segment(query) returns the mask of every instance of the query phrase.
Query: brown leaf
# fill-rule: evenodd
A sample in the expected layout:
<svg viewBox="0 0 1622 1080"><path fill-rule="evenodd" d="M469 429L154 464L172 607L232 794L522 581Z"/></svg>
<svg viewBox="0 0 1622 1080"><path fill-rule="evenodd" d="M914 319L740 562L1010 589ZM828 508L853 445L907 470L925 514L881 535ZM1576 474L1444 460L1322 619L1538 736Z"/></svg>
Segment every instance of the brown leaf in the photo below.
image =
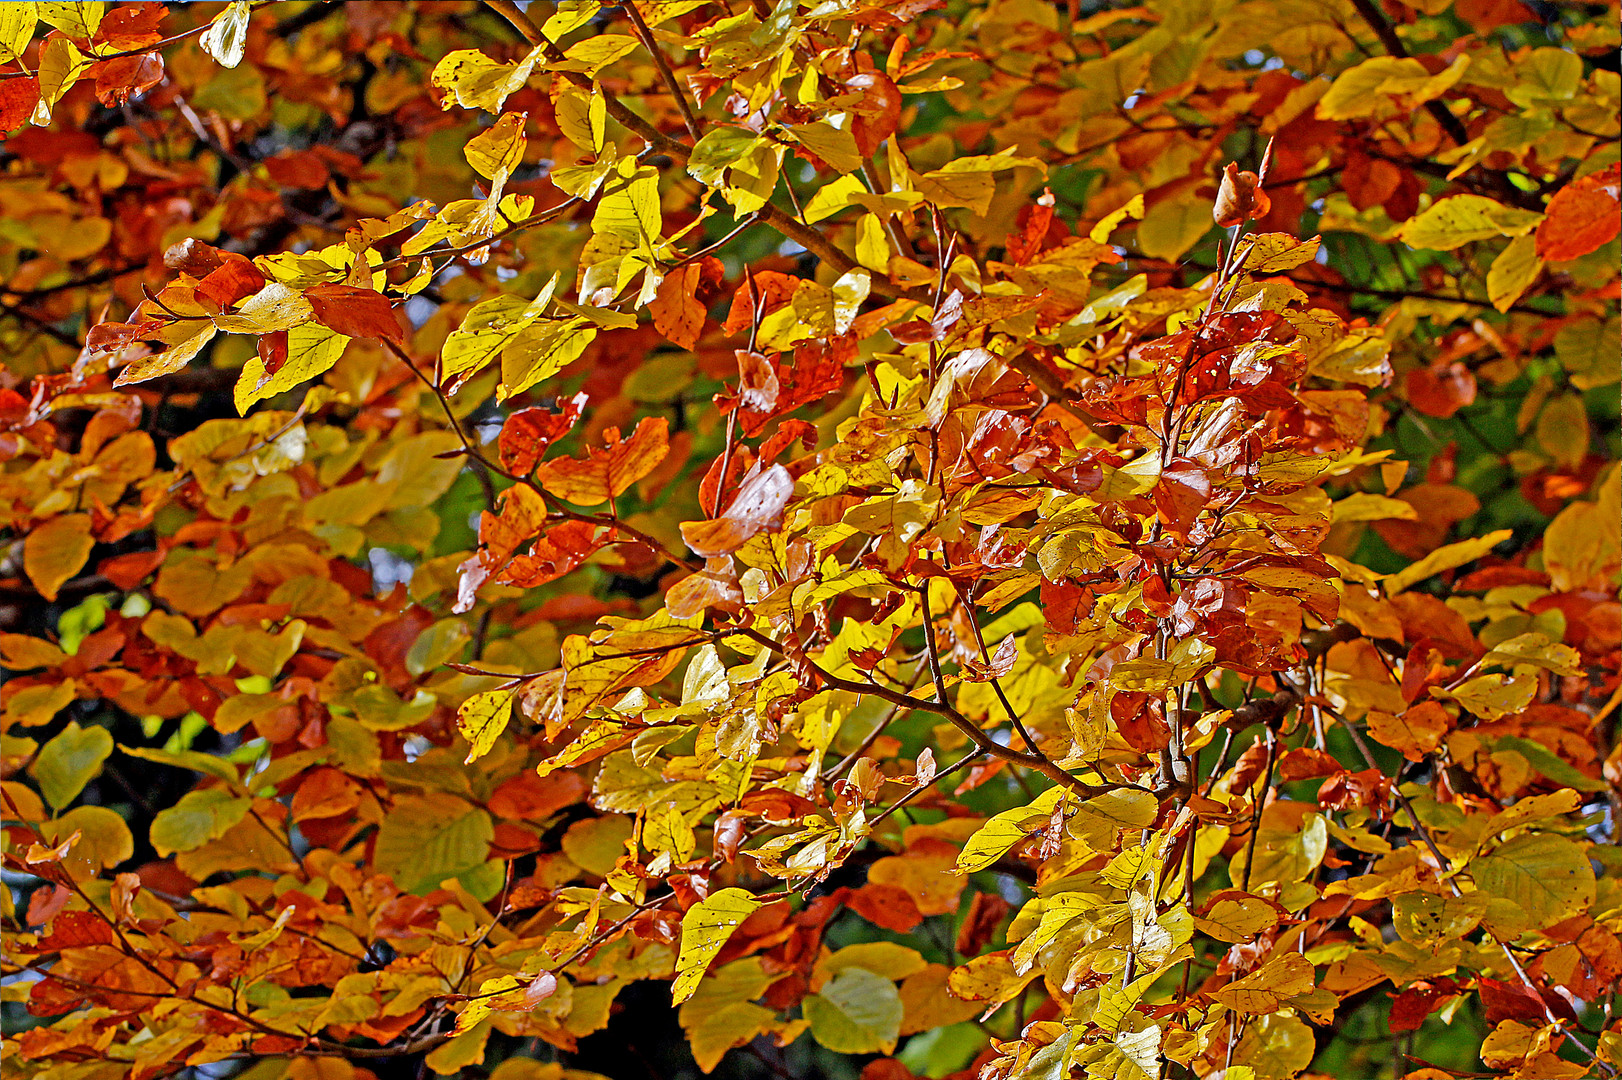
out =
<svg viewBox="0 0 1622 1080"><path fill-rule="evenodd" d="M1236 163L1229 163L1224 170L1213 209L1213 219L1218 226L1227 228L1265 216L1271 208L1271 201L1265 191L1261 189L1258 175L1250 171L1240 171Z"/></svg>

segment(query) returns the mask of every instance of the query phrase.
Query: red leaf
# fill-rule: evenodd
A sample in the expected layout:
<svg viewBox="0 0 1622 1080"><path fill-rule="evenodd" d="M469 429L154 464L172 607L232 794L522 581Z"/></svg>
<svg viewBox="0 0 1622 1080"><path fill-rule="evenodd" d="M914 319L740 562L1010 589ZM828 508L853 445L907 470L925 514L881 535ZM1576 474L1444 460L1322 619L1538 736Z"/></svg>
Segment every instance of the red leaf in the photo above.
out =
<svg viewBox="0 0 1622 1080"><path fill-rule="evenodd" d="M851 128L859 152L864 158L872 156L883 142L895 132L900 119L902 104L902 95L895 83L881 71L863 71L846 80L845 86L857 96L850 107L854 113Z"/></svg>
<svg viewBox="0 0 1622 1080"><path fill-rule="evenodd" d="M754 320L754 298L757 290L761 298L762 317L789 303L801 280L789 274L769 270L753 273L752 284L746 283L734 294L733 302L722 328L726 334L731 335L749 328Z"/></svg>
<svg viewBox="0 0 1622 1080"><path fill-rule="evenodd" d="M525 408L511 415L503 425L498 441L499 458L503 468L522 476L533 470L549 445L572 430L579 419L588 396L582 392L563 402L561 411L555 412L539 407Z"/></svg>
<svg viewBox="0 0 1622 1080"><path fill-rule="evenodd" d="M263 161L270 180L282 187L316 190L325 186L330 177L330 172L325 162L313 152L283 151Z"/></svg>
<svg viewBox="0 0 1622 1080"><path fill-rule="evenodd" d="M317 285L304 293L313 308L317 321L337 332L350 337L371 338L403 343L404 335L399 319L386 297L374 290L346 285Z"/></svg>
<svg viewBox="0 0 1622 1080"><path fill-rule="evenodd" d="M0 80L0 132L10 132L25 124L34 111L39 99L39 86L37 77L30 76Z"/></svg>
<svg viewBox="0 0 1622 1080"><path fill-rule="evenodd" d="M164 37L159 28L167 13L166 5L152 0L142 2L117 4L109 7L92 40L94 43L107 46L109 51L130 51L155 44Z"/></svg>
<svg viewBox="0 0 1622 1080"><path fill-rule="evenodd" d="M923 919L912 896L904 889L898 886L874 883L869 883L854 891L847 900L847 906L875 925L900 933L907 933L916 927Z"/></svg>
<svg viewBox="0 0 1622 1080"><path fill-rule="evenodd" d="M1023 227L1019 235L1009 235L1006 247L1009 262L1017 266L1025 265L1044 247L1054 215L1055 198L1050 190L1044 189L1043 195L1034 203L1024 208L1021 213Z"/></svg>
<svg viewBox="0 0 1622 1080"><path fill-rule="evenodd" d="M1443 418L1450 417L1476 399L1476 379L1469 369L1456 362L1441 367L1417 369L1408 373L1406 381L1407 396L1410 403L1423 414Z"/></svg>
<svg viewBox="0 0 1622 1080"><path fill-rule="evenodd" d="M265 286L267 279L249 259L237 253L212 249L188 249L186 254L179 256L183 261L200 268L212 259L218 259L218 264L204 272L196 289L196 295L213 303L223 310L258 292Z"/></svg>
<svg viewBox="0 0 1622 1080"><path fill-rule="evenodd" d="M1575 181L1558 191L1549 203L1545 219L1539 225L1536 232L1536 252L1539 257L1551 261L1571 260L1594 251L1622 232L1622 164L1614 163L1605 169Z"/></svg>
<svg viewBox="0 0 1622 1080"><path fill-rule="evenodd" d="M276 331L260 335L257 340L257 352L264 366L264 376L266 380L277 372L286 363L288 356L288 335L286 331Z"/></svg>

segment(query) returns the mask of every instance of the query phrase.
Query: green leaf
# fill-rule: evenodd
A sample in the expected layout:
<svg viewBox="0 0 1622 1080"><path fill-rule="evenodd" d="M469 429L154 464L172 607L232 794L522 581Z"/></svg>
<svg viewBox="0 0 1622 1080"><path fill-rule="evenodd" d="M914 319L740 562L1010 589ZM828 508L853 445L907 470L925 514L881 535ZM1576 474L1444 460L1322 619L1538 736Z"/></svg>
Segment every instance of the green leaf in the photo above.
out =
<svg viewBox="0 0 1622 1080"><path fill-rule="evenodd" d="M1520 754L1539 772L1547 778L1576 791L1601 792L1608 790L1609 786L1606 782L1583 774L1574 766L1540 743L1517 736L1505 736L1491 740L1494 750L1508 750Z"/></svg>
<svg viewBox="0 0 1622 1080"><path fill-rule="evenodd" d="M161 858L177 852L191 851L222 835L246 816L252 805L251 798L235 796L227 788L210 788L188 793L174 806L159 812L154 818L150 831L151 843Z"/></svg>
<svg viewBox="0 0 1622 1080"><path fill-rule="evenodd" d="M70 721L67 727L43 747L29 770L39 784L42 795L53 808L60 811L74 800L92 778L98 774L114 746L113 738L105 728L94 726L83 728L75 721Z"/></svg>
<svg viewBox="0 0 1622 1080"><path fill-rule="evenodd" d="M160 748L136 747L123 747L122 752L129 756L138 758L214 776L232 785L239 784L239 775L234 765L215 755L194 751L173 752Z"/></svg>
<svg viewBox="0 0 1622 1080"><path fill-rule="evenodd" d="M904 1008L896 987L889 979L860 967L851 967L840 972L816 994L808 996L802 1004L803 1014L817 1043L840 1054L892 1053L898 1039Z"/></svg>
<svg viewBox="0 0 1622 1080"><path fill-rule="evenodd" d="M697 903L684 914L675 981L672 988L673 1003L679 1005L692 997L708 966L740 924L760 906L754 896L740 888L726 888Z"/></svg>
<svg viewBox="0 0 1622 1080"><path fill-rule="evenodd" d="M421 796L407 796L396 799L394 807L377 832L372 865L377 872L389 874L402 889L420 896L439 887L443 880L463 875L484 865L495 830L489 814L452 795L438 792Z"/></svg>

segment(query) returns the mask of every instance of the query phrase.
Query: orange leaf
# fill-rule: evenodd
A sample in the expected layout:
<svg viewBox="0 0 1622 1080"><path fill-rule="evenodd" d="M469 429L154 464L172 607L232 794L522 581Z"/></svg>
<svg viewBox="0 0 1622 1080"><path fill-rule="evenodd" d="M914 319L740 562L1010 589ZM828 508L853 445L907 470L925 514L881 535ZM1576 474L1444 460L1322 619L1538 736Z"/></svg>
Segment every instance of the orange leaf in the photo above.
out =
<svg viewBox="0 0 1622 1080"><path fill-rule="evenodd" d="M1622 232L1622 164L1614 163L1607 168L1575 181L1558 191L1549 203L1546 216L1536 230L1536 252L1539 258L1552 261L1570 260L1594 251Z"/></svg>
<svg viewBox="0 0 1622 1080"><path fill-rule="evenodd" d="M548 492L566 501L585 506L597 505L621 494L656 467L668 451L668 421L664 418L644 418L630 437L622 441L617 427L605 431L606 449L590 451L585 460L565 458L545 463L537 471L537 477Z"/></svg>
<svg viewBox="0 0 1622 1080"><path fill-rule="evenodd" d="M94 545L90 532L91 519L88 513L75 513L51 519L30 532L24 544L24 570L46 600L56 600L60 586L84 566Z"/></svg>
<svg viewBox="0 0 1622 1080"><path fill-rule="evenodd" d="M655 328L673 343L684 349L691 350L696 346L705 318L705 307L696 297L703 269L697 261L668 274L661 283L649 308Z"/></svg>
<svg viewBox="0 0 1622 1080"><path fill-rule="evenodd" d="M708 558L734 552L749 539L764 530L780 523L784 507L793 492L794 480L782 465L774 465L744 481L727 511L720 518L696 522L686 522L681 525L683 536L692 550Z"/></svg>

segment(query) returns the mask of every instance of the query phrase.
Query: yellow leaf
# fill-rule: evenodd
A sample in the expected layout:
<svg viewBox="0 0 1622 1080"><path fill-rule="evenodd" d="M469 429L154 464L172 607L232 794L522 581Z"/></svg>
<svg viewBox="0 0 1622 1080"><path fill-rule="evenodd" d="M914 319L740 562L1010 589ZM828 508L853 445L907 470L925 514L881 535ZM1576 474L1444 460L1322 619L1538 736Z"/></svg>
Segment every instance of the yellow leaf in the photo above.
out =
<svg viewBox="0 0 1622 1080"><path fill-rule="evenodd" d="M1298 952L1289 951L1275 956L1255 972L1213 993L1215 999L1237 1012L1255 1014L1272 1013L1287 999L1311 990L1313 986L1314 965Z"/></svg>
<svg viewBox="0 0 1622 1080"><path fill-rule="evenodd" d="M1098 244L1106 244L1112 232L1128 218L1142 219L1145 211L1145 197L1140 193L1133 196L1126 204L1105 216L1093 227L1089 234L1089 239Z"/></svg>
<svg viewBox="0 0 1622 1080"><path fill-rule="evenodd" d="M1384 584L1388 596L1394 596L1415 584L1443 571L1461 566L1482 557L1494 547L1512 535L1511 530L1497 530L1483 537L1463 541L1438 548L1422 559L1385 579Z"/></svg>
<svg viewBox="0 0 1622 1080"><path fill-rule="evenodd" d="M465 147L464 153L468 162L478 174L486 178L495 178L498 173L510 174L522 159L526 144L524 132L527 113L505 113L499 117L493 125L472 138Z"/></svg>
<svg viewBox="0 0 1622 1080"><path fill-rule="evenodd" d="M1575 677L1581 673L1580 657L1576 649L1562 643L1554 642L1543 633L1527 632L1498 643L1496 643L1483 662L1507 665L1528 664L1543 668L1564 677Z"/></svg>
<svg viewBox="0 0 1622 1080"><path fill-rule="evenodd" d="M1544 218L1541 213L1506 206L1484 196L1465 194L1439 200L1410 220L1398 232L1398 238L1415 249L1451 250L1468 243L1500 236L1521 236L1530 232Z"/></svg>
<svg viewBox="0 0 1622 1080"><path fill-rule="evenodd" d="M30 122L37 126L44 126L50 123L53 106L74 85L90 64L73 42L64 37L51 37L42 50L37 76L39 84L39 99Z"/></svg>
<svg viewBox="0 0 1622 1080"><path fill-rule="evenodd" d="M948 981L951 993L958 998L988 1003L988 1007L1012 999L1028 983L1042 973L1041 967L1034 967L1023 975L1017 973L1007 951L1000 951L979 956L952 971Z"/></svg>
<svg viewBox="0 0 1622 1080"><path fill-rule="evenodd" d="M126 822L115 812L105 807L88 805L77 807L41 827L42 836L52 845L60 843L76 831L80 837L69 858L87 861L99 869L111 868L129 859L134 854L134 838Z"/></svg>
<svg viewBox="0 0 1622 1080"><path fill-rule="evenodd" d="M1433 689L1433 693L1457 701L1471 713L1489 720L1495 720L1523 710L1530 704L1537 691L1538 681L1535 675L1507 675L1494 673L1473 678L1453 690Z"/></svg>
<svg viewBox="0 0 1622 1080"><path fill-rule="evenodd" d="M1284 233L1267 233L1250 236L1248 245L1242 247L1240 253L1242 269L1253 274L1269 274L1291 269L1313 260L1320 247L1320 238L1316 236L1304 241Z"/></svg>
<svg viewBox="0 0 1622 1080"><path fill-rule="evenodd" d="M619 167L619 182L610 180L591 221L593 232L617 237L636 247L648 247L660 237L661 217L658 187L658 172L650 166L638 167L635 158L623 158Z"/></svg>
<svg viewBox="0 0 1622 1080"><path fill-rule="evenodd" d="M635 49L638 43L637 38L627 35L595 34L580 41L568 48L565 53L566 61L551 65L552 70L566 70L581 71L593 77L606 66Z"/></svg>
<svg viewBox="0 0 1622 1080"><path fill-rule="evenodd" d="M1498 311L1507 312L1516 302L1542 271L1545 262L1536 255L1536 242L1534 236L1527 234L1513 239L1496 258L1489 269L1487 280L1488 298Z"/></svg>
<svg viewBox="0 0 1622 1080"><path fill-rule="evenodd" d="M226 9L219 13L199 39L200 48L225 68L234 68L242 61L251 9L250 0L231 0Z"/></svg>
<svg viewBox="0 0 1622 1080"><path fill-rule="evenodd" d="M17 672L43 667L53 667L66 660L66 655L61 648L51 642L21 634L0 633L0 665Z"/></svg>
<svg viewBox="0 0 1622 1080"><path fill-rule="evenodd" d="M1397 519L1404 520L1417 520L1418 512L1413 505L1405 501L1376 494L1359 492L1348 496L1333 505L1331 512L1331 523Z"/></svg>
<svg viewBox="0 0 1622 1080"><path fill-rule="evenodd" d="M103 763L113 750L113 739L108 730L97 725L82 729L76 721L70 721L67 727L43 747L29 767L29 771L39 783L42 794L52 807L59 811L66 807L100 771Z"/></svg>
<svg viewBox="0 0 1622 1080"><path fill-rule="evenodd" d="M105 14L106 4L97 0L93 2L73 2L42 2L37 5L39 18L71 37L84 39L92 37L99 27Z"/></svg>
<svg viewBox="0 0 1622 1080"><path fill-rule="evenodd" d="M958 873L965 874L977 871L995 862L1012 847L1024 839L1048 820L1064 795L1064 789L1056 787L1043 792L1031 804L1002 811L987 821L965 844L957 859L956 868Z"/></svg>
<svg viewBox="0 0 1622 1080"><path fill-rule="evenodd" d="M1320 119L1337 120L1368 116L1381 106L1390 104L1381 95L1415 91L1423 87L1430 78L1430 74L1419 60L1386 56L1367 60L1341 73L1317 104L1317 114Z"/></svg>
<svg viewBox="0 0 1622 1080"><path fill-rule="evenodd" d="M941 964L929 964L924 969L902 979L899 991L904 1008L904 1016L900 1029L900 1035L913 1034L972 1019L983 1010L976 1002L961 1000L949 991L948 984L950 969Z"/></svg>
<svg viewBox="0 0 1622 1080"><path fill-rule="evenodd" d="M292 327L288 332L288 352L285 362L274 374L267 374L262 359L256 354L249 357L235 386L234 399L240 415L245 413L255 403L291 389L309 379L323 374L337 363L350 339L315 322Z"/></svg>
<svg viewBox="0 0 1622 1080"><path fill-rule="evenodd" d="M8 726L13 723L25 726L34 726L46 723L75 699L75 682L70 679L58 684L30 686L10 695L0 716L0 721Z"/></svg>
<svg viewBox="0 0 1622 1080"><path fill-rule="evenodd" d="M313 307L301 292L277 282L269 282L256 293L246 299L230 313L217 316L213 320L216 327L229 333L260 334L288 330L311 321L314 316Z"/></svg>
<svg viewBox="0 0 1622 1080"><path fill-rule="evenodd" d="M863 215L858 224L857 231L857 240L855 252L860 265L881 273L887 270L891 252L888 238L881 220L877 215L870 213Z"/></svg>
<svg viewBox="0 0 1622 1080"><path fill-rule="evenodd" d="M1226 891L1210 903L1204 914L1194 918L1194 926L1203 933L1222 941L1233 943L1248 941L1256 935L1276 925L1281 917L1278 906L1262 898L1235 891Z"/></svg>
<svg viewBox="0 0 1622 1080"><path fill-rule="evenodd" d="M21 0L17 2L0 5L0 63L8 63L19 58L28 46L36 27L37 19L37 5L31 0Z"/></svg>
<svg viewBox="0 0 1622 1080"><path fill-rule="evenodd" d="M498 400L506 400L553 376L579 358L598 334L598 329L584 318L572 317L566 320L541 322L527 327L512 337L502 350L502 380L498 387Z"/></svg>
<svg viewBox="0 0 1622 1080"><path fill-rule="evenodd" d="M917 951L892 942L878 941L846 946L831 954L818 963L815 970L815 978L829 977L849 968L857 967L880 973L893 980L900 980L923 971L929 966Z"/></svg>
<svg viewBox="0 0 1622 1080"><path fill-rule="evenodd" d="M477 50L457 50L447 54L436 65L430 79L432 85L449 91L441 105L448 110L455 105L484 110L493 113L499 112L508 96L525 86L544 49L538 45L519 61L512 63L502 63L492 60Z"/></svg>
<svg viewBox="0 0 1622 1080"><path fill-rule="evenodd" d="M1544 561L1555 588L1561 591L1572 591L1594 581L1606 583L1596 586L1614 592L1616 572L1622 563L1622 487L1622 473L1614 465L1600 488L1598 501L1576 503L1564 508L1544 533Z"/></svg>
<svg viewBox="0 0 1622 1080"><path fill-rule="evenodd" d="M1549 833L1538 832L1520 835L1470 862L1470 875L1483 893L1512 902L1528 918L1532 929L1541 929L1592 906L1595 900L1595 877L1587 856L1578 844L1564 837Z"/></svg>
<svg viewBox="0 0 1622 1080"><path fill-rule="evenodd" d="M826 218L842 210L851 204L850 195L865 191L865 186L856 175L846 175L822 187L806 204L804 210L804 220L809 224ZM887 259L887 248L884 257Z"/></svg>
<svg viewBox="0 0 1622 1080"><path fill-rule="evenodd" d="M46 600L55 600L62 584L83 568L94 545L94 540L90 533L91 521L89 513L75 513L54 518L30 530L24 542L23 563L26 574Z"/></svg>
<svg viewBox="0 0 1622 1080"><path fill-rule="evenodd" d="M850 174L861 168L863 160L854 136L848 130L836 127L826 122L805 124L786 125L799 143L839 173ZM866 191L865 187L858 180L848 191ZM846 175L847 180L856 179ZM806 221L814 220L807 216Z"/></svg>
<svg viewBox="0 0 1622 1080"><path fill-rule="evenodd" d="M1535 434L1539 445L1553 457L1558 465L1570 470L1577 469L1588 453L1590 438L1588 411L1582 397L1573 392L1554 397L1544 406L1536 421Z"/></svg>
<svg viewBox="0 0 1622 1080"><path fill-rule="evenodd" d="M489 752L510 721L517 689L509 688L473 694L458 709L458 727L470 747L464 763L470 763Z"/></svg>
<svg viewBox="0 0 1622 1080"><path fill-rule="evenodd" d="M726 888L697 903L684 914L676 976L672 989L673 1003L678 1005L692 997L709 965L741 923L760 906L754 896L740 888Z"/></svg>

